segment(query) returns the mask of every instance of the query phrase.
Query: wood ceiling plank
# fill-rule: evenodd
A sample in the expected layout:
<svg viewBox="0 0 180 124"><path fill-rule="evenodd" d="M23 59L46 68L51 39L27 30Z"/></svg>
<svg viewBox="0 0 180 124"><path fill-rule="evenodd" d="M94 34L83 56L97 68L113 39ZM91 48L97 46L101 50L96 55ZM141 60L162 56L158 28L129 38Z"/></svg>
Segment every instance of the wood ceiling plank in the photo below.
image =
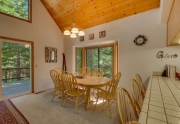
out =
<svg viewBox="0 0 180 124"><path fill-rule="evenodd" d="M160 4L160 0L75 0L75 4L74 6L75 10L74 13L74 18L75 22L79 28L87 28L113 21L122 18L129 16L146 11L156 8L158 8ZM49 12L60 28L62 31L66 27L71 25L73 17L73 8L72 10L73 4L73 0L41 0L44 5Z"/></svg>

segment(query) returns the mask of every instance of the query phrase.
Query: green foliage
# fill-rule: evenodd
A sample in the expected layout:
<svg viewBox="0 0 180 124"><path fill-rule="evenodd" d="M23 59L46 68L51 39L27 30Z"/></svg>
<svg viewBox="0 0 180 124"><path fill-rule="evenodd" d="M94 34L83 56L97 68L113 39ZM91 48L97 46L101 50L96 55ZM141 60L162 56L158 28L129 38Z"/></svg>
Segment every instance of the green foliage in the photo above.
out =
<svg viewBox="0 0 180 124"><path fill-rule="evenodd" d="M25 48L23 44L14 43L8 42L2 42L2 68L29 68L30 66L30 50L29 48Z"/></svg>
<svg viewBox="0 0 180 124"><path fill-rule="evenodd" d="M2 68L30 68L30 48L25 48L24 44L15 43L7 42L2 42ZM6 71L6 75L4 70L3 72L2 70L2 78L5 79L5 74L7 77L8 78L14 78L18 77L17 80L20 77L25 77L29 78L30 72L30 70L28 69L23 69L19 70L13 69L14 70L10 70Z"/></svg>
<svg viewBox="0 0 180 124"><path fill-rule="evenodd" d="M87 58L86 63L87 61L87 67L91 69L96 68L100 68L102 69L104 73L104 77L106 77L111 78L112 76L112 58L113 60L112 55L113 55L112 52L112 47L104 47L106 48L102 48L88 49L87 52ZM99 49L99 53L98 51Z"/></svg>
<svg viewBox="0 0 180 124"><path fill-rule="evenodd" d="M83 50L79 49L77 51L77 60L76 58L77 66L77 70L75 71L79 72L82 67L82 51Z"/></svg>
<svg viewBox="0 0 180 124"><path fill-rule="evenodd" d="M0 0L0 12L6 13L7 14L12 15L16 17L23 18L21 19L29 20L29 0Z"/></svg>

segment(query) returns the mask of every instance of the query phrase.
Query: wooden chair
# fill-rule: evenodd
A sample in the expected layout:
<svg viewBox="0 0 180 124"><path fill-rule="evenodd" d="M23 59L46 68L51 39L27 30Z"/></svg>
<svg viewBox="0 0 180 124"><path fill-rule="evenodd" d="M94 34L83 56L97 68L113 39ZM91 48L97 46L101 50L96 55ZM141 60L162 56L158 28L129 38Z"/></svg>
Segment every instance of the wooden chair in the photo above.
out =
<svg viewBox="0 0 180 124"><path fill-rule="evenodd" d="M65 106L67 99L68 99L75 102L75 113L77 113L77 107L83 103L84 101L80 103L79 104L78 98L83 95L84 95L85 90L82 90L78 88L77 80L76 79L73 75L74 74L72 74L68 72L63 72L61 76L62 82L64 83L66 90L65 94L66 98L64 102L64 105L62 106Z"/></svg>
<svg viewBox="0 0 180 124"><path fill-rule="evenodd" d="M59 73L55 70L51 70L50 73L51 78L54 84L53 96L51 101L53 101L54 97L58 95L57 92L59 92L62 99L64 96L65 86L63 84L61 80L61 76L60 73ZM61 104L62 106L62 102L61 100Z"/></svg>
<svg viewBox="0 0 180 124"><path fill-rule="evenodd" d="M91 72L91 76L99 77L103 77L104 72L103 71L101 68L93 68Z"/></svg>
<svg viewBox="0 0 180 124"><path fill-rule="evenodd" d="M142 80L139 74L136 74L136 80L138 83L140 87L141 91L143 95L144 96L145 96L146 90L146 89Z"/></svg>
<svg viewBox="0 0 180 124"><path fill-rule="evenodd" d="M52 69L58 72L59 74L60 72L60 76L62 74L63 70L60 68L56 68Z"/></svg>
<svg viewBox="0 0 180 124"><path fill-rule="evenodd" d="M131 85L132 95L133 97L134 105L136 105L136 108L139 113L140 113L143 103L144 98L143 93L142 93L139 85L135 79L131 79Z"/></svg>
<svg viewBox="0 0 180 124"><path fill-rule="evenodd" d="M81 68L79 73L84 76L85 75L90 75L91 72L89 68L85 67L84 67L82 68Z"/></svg>
<svg viewBox="0 0 180 124"><path fill-rule="evenodd" d="M131 97L126 89L122 87L119 87L117 90L117 103L118 115L119 123L122 124L138 124L138 121L139 117L137 112L136 109L135 104L134 106L133 101ZM134 119L131 118L135 116L135 121L133 121ZM133 115L134 113L134 116Z"/></svg>
<svg viewBox="0 0 180 124"><path fill-rule="evenodd" d="M51 69L56 71L61 75L63 71L61 68L60 68L53 68L55 69ZM56 91L54 90L53 90L52 94ZM61 77L60 75L60 79L61 81Z"/></svg>
<svg viewBox="0 0 180 124"><path fill-rule="evenodd" d="M98 100L100 97L104 99L102 100L104 100L108 101L108 105L109 106L105 107L109 109L110 116L112 119L112 114L110 106L114 101L115 99L116 90L119 83L121 77L121 73L119 72L120 73L116 74L109 84L109 86L107 90L99 89L97 90L99 90L97 94L96 93L97 97L96 104L94 110L96 109L97 104Z"/></svg>

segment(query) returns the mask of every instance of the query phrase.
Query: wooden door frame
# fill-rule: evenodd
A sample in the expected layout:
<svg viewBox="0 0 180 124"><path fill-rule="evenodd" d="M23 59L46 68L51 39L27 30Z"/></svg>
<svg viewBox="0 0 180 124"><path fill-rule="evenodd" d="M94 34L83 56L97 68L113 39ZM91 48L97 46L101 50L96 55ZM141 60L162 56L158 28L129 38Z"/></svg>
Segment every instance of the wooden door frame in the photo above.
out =
<svg viewBox="0 0 180 124"><path fill-rule="evenodd" d="M13 42L14 41L22 42L23 43L27 43L31 44L31 93L34 93L34 42L32 41L25 40L13 38L8 37L0 36L0 39L9 40Z"/></svg>

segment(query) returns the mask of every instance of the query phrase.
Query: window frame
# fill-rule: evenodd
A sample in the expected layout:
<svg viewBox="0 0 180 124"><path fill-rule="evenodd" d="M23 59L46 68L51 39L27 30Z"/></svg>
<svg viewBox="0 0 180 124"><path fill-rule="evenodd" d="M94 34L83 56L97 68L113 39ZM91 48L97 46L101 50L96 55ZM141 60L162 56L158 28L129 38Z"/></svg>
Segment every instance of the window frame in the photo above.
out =
<svg viewBox="0 0 180 124"><path fill-rule="evenodd" d="M28 13L29 11L29 15L28 18L29 16L28 20L23 19L19 17L17 17L13 15L8 14L3 12L0 12L0 14L4 15L17 19L27 22L32 23L32 0L28 0L29 8Z"/></svg>

